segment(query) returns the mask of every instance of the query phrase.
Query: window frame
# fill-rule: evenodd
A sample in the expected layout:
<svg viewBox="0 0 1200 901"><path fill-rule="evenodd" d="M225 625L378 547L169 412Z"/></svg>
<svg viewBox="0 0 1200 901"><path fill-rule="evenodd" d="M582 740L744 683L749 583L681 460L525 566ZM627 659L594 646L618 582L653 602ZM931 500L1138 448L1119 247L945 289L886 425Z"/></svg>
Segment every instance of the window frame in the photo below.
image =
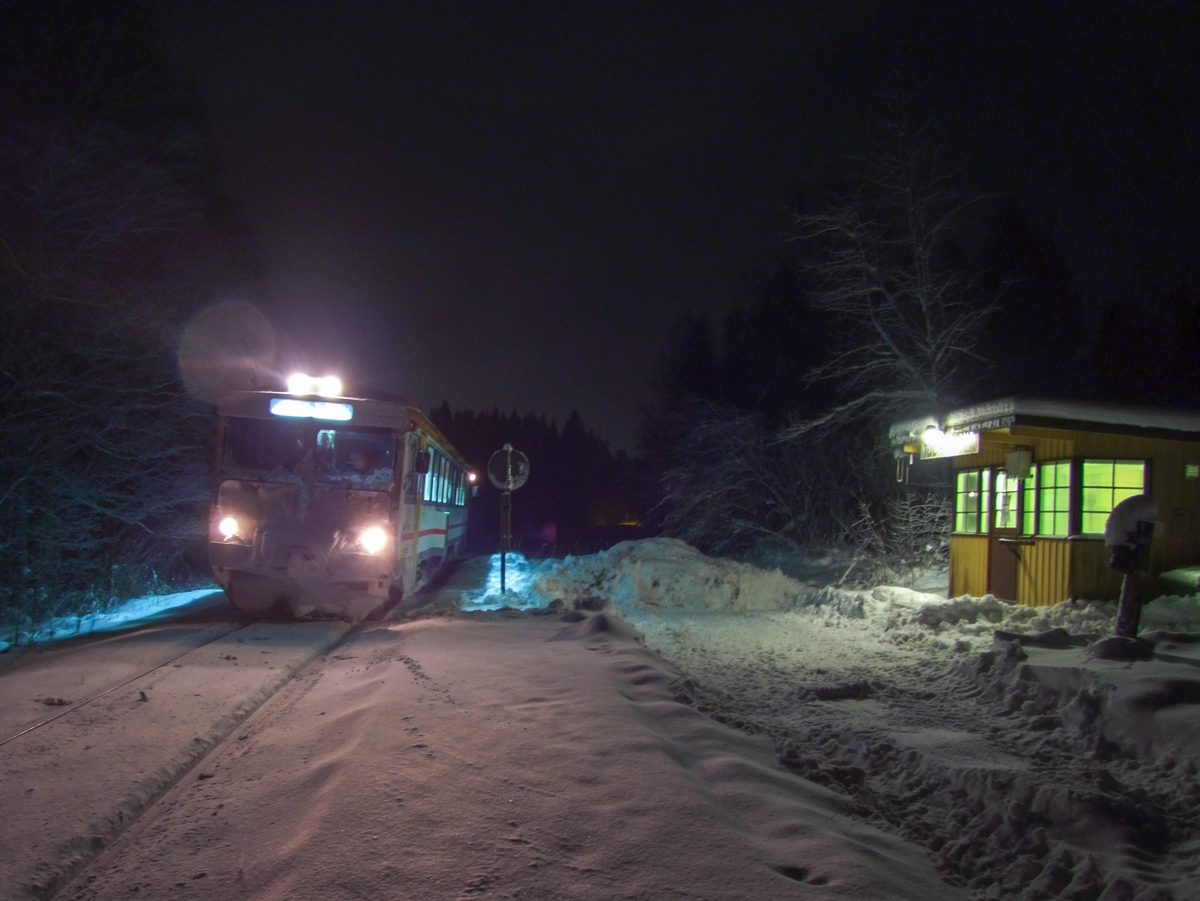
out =
<svg viewBox="0 0 1200 901"><path fill-rule="evenodd" d="M1150 460L1146 458L1117 458L1080 458L1079 499L1079 523L1078 534L1087 537L1101 537L1104 533L1103 525L1098 529L1087 529L1089 516L1103 515L1106 521L1116 503L1130 496L1147 493L1150 482ZM1140 464L1142 473L1140 489L1134 489L1130 486L1117 486L1117 466L1121 465ZM1110 480L1108 485L1089 485L1087 480L1089 467L1093 469L1099 464L1110 464ZM1108 491L1109 506L1107 510L1093 509L1089 508L1088 491ZM1118 493L1125 493L1124 497L1114 500Z"/></svg>
<svg viewBox="0 0 1200 901"><path fill-rule="evenodd" d="M1009 478L1004 466L993 467L993 474L991 480L993 498L992 502L991 525L992 530L1014 531L1021 535L1024 523L1023 518L1023 479ZM1003 493L1011 495L1013 501L1010 515L1015 524L1008 526L1001 526L998 521L1000 511L1001 477L1007 485L1010 481L1014 487L1003 489Z"/></svg>
<svg viewBox="0 0 1200 901"><path fill-rule="evenodd" d="M989 535L991 528L991 500L993 477L991 467L974 467L955 471L954 514L952 535ZM975 499L974 510L963 510L960 504L963 498L972 496L969 487L964 489L962 479L971 475L975 476ZM960 528L963 516L975 518L975 528L971 530Z"/></svg>
<svg viewBox="0 0 1200 901"><path fill-rule="evenodd" d="M1035 530L1034 535L1044 538L1067 539L1078 530L1074 528L1074 515L1077 505L1073 496L1078 482L1075 473L1075 458L1062 458L1054 460L1039 461L1035 464L1037 471L1037 487L1034 495L1036 506L1034 521ZM1053 484L1047 484L1046 471L1054 471ZM1053 504L1048 510L1045 503L1046 497L1053 497ZM1066 472L1066 484L1060 484L1059 474ZM1062 532L1058 531L1058 517L1063 517ZM1045 524L1048 515L1051 525L1048 530ZM1065 496L1065 506L1060 507L1059 502Z"/></svg>

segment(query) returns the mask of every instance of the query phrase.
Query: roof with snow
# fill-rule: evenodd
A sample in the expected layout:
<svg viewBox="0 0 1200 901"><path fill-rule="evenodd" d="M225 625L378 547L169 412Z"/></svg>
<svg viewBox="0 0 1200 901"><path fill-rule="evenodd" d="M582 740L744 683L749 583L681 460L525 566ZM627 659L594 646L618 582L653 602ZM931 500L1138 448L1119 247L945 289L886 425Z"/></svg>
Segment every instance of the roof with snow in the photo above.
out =
<svg viewBox="0 0 1200 901"><path fill-rule="evenodd" d="M947 412L940 417L931 415L894 423L889 430L889 438L894 447L918 439L927 428L936 427L949 434L994 430L1018 425L1089 431L1099 431L1142 436L1200 440L1200 410L1174 410L1136 406L1033 398L1009 397L976 404Z"/></svg>

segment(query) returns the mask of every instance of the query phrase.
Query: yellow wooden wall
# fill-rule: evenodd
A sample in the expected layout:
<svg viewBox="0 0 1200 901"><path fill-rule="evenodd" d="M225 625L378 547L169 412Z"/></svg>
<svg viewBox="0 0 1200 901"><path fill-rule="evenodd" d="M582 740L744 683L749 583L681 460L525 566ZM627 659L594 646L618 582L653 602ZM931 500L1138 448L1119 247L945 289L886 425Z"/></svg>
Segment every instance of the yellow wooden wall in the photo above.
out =
<svg viewBox="0 0 1200 901"><path fill-rule="evenodd" d="M1082 539L1068 542L1071 546L1072 562L1069 596L1076 599L1114 600L1119 597L1122 580L1122 575L1112 570L1108 565L1109 553L1106 545L1102 540L1092 539Z"/></svg>
<svg viewBox="0 0 1200 901"><path fill-rule="evenodd" d="M1017 602L1031 606L1052 606L1068 598L1072 563L1070 542L1064 539L1035 539L1034 544L1020 546L1017 570Z"/></svg>
<svg viewBox="0 0 1200 901"><path fill-rule="evenodd" d="M949 597L956 597L966 594L974 596L981 596L986 593L988 557L988 536L951 535L950 544L950 578Z"/></svg>

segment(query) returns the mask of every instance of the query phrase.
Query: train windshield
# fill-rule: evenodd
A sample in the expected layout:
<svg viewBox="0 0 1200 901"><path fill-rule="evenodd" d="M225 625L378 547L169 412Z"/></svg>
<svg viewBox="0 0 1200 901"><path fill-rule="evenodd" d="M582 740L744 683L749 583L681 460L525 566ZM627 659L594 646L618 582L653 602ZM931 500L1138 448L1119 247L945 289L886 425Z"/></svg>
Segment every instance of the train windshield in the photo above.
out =
<svg viewBox="0 0 1200 901"><path fill-rule="evenodd" d="M385 487L390 484L394 471L396 441L393 432L383 429L336 429L324 428L316 431L316 476L318 481L378 487Z"/></svg>
<svg viewBox="0 0 1200 901"><path fill-rule="evenodd" d="M396 439L389 429L345 428L324 428L312 423L233 418L227 420L221 467L228 475L249 475L274 481L288 481L311 477L320 483L357 487L387 488L394 475Z"/></svg>

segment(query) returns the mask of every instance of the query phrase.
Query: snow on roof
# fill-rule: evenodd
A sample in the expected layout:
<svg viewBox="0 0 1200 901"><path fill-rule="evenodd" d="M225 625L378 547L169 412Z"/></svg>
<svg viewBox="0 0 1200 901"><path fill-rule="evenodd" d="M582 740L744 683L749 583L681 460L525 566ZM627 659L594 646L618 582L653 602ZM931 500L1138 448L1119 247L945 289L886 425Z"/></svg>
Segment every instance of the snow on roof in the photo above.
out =
<svg viewBox="0 0 1200 901"><path fill-rule="evenodd" d="M1200 436L1200 412L1123 405L1035 398L1008 397L972 405L948 412L939 419L931 415L894 423L889 430L889 437L893 444L900 444L918 437L929 426L939 427L946 432L976 431L1008 427L1020 421L1024 424L1057 427L1085 427L1112 426L1125 430L1142 430Z"/></svg>

